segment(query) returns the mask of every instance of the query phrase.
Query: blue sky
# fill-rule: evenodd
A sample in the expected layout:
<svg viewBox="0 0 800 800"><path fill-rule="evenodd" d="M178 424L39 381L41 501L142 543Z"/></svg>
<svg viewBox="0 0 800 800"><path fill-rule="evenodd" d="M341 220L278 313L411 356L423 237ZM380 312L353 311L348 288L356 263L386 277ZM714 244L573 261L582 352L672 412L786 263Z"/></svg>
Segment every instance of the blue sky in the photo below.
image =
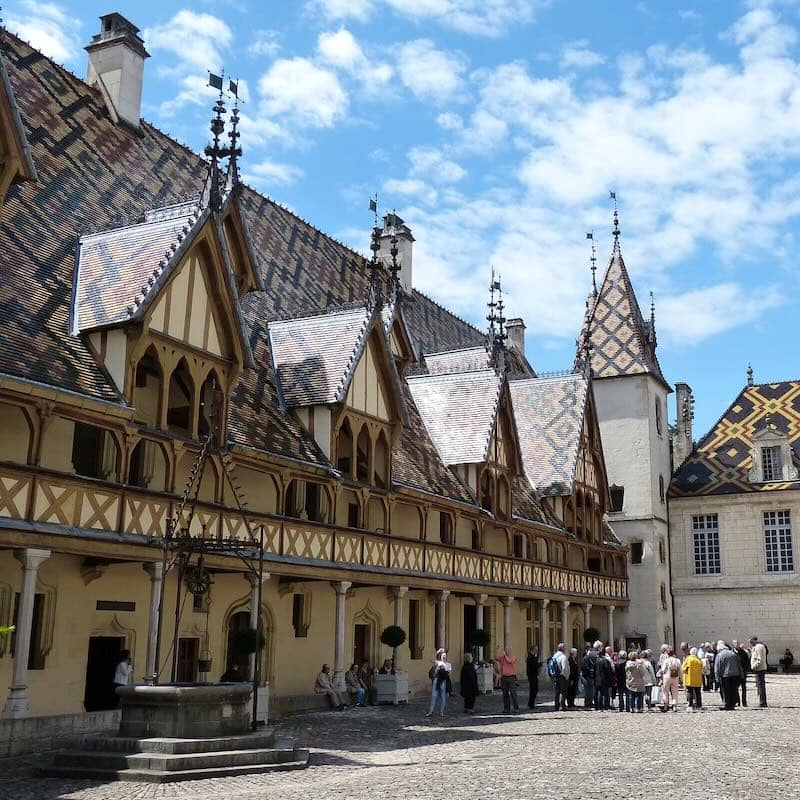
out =
<svg viewBox="0 0 800 800"><path fill-rule="evenodd" d="M369 228L368 196L377 190L381 209L397 208L415 233L414 284L482 327L490 265L501 274L510 314L526 321L528 355L539 372L569 367L590 283L586 231L594 229L602 273L610 251L610 188L620 201L623 252L643 307L655 292L660 359L668 380L690 382L696 394L696 435L704 433L744 384L747 361L752 361L757 382L800 377L794 345L798 332L797 220L800 213L800 0L594 0L224 0L193 3L145 0L120 2L8 0L3 8L7 26L82 76L86 68L83 46L98 29L98 15L117 9L141 28L151 56L146 65L142 116L198 150L206 144L211 98L205 70L222 68L243 81L244 178L326 231L365 252Z"/></svg>

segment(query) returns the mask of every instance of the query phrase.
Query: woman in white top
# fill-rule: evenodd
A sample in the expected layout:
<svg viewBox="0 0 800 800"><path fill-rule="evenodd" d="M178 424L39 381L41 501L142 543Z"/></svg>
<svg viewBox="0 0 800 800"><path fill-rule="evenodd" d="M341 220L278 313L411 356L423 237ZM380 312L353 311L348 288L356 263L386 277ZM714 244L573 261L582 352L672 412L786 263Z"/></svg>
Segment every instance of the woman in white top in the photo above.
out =
<svg viewBox="0 0 800 800"><path fill-rule="evenodd" d="M447 660L447 653L443 648L436 651L436 657L430 670L429 675L432 681L432 689L430 706L426 717L431 717L434 713L438 698L440 706L440 716L444 718L444 715L447 699L449 676L453 666Z"/></svg>
<svg viewBox="0 0 800 800"><path fill-rule="evenodd" d="M115 673L113 681L115 693L118 686L125 686L130 683L131 675L133 670L129 650L125 649L120 651L119 660L116 666Z"/></svg>

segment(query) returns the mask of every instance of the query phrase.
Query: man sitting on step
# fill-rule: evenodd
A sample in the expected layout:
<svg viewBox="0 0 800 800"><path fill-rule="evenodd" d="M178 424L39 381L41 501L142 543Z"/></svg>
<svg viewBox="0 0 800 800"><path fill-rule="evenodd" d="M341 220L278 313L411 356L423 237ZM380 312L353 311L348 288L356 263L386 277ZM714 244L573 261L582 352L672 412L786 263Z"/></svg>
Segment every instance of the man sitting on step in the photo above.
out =
<svg viewBox="0 0 800 800"><path fill-rule="evenodd" d="M341 711L346 707L335 687L331 677L329 665L326 663L322 665L321 672L317 675L314 687L314 692L318 694L325 694L329 700L333 709Z"/></svg>

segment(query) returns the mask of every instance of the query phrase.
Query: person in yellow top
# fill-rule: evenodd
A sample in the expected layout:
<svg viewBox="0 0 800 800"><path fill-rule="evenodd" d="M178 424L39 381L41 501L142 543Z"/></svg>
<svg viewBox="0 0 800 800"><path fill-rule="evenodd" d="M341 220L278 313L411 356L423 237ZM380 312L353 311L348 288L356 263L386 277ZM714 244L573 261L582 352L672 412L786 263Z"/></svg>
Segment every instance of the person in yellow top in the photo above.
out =
<svg viewBox="0 0 800 800"><path fill-rule="evenodd" d="M682 664L683 681L686 688L688 704L690 710L702 710L702 698L703 664L697 654L697 648L692 647Z"/></svg>

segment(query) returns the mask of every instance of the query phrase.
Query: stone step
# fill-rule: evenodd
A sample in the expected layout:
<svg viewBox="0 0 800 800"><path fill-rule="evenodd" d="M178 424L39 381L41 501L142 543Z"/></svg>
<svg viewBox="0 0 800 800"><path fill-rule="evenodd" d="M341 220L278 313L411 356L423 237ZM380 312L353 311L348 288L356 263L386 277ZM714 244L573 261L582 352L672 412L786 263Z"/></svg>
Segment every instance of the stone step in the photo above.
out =
<svg viewBox="0 0 800 800"><path fill-rule="evenodd" d="M148 783L165 783L253 774L263 774L273 772L304 769L308 766L308 751L299 749L294 752L294 760L271 764L253 764L173 771L165 770L133 769L107 769L79 767L46 767L39 770L39 774L52 777L91 778L110 781L115 780Z"/></svg>
<svg viewBox="0 0 800 800"><path fill-rule="evenodd" d="M294 760L294 749L261 748L253 749L180 754L147 752L137 753L129 753L94 751L63 751L55 753L53 762L55 767L77 767L87 769L181 771L197 769L279 763Z"/></svg>
<svg viewBox="0 0 800 800"><path fill-rule="evenodd" d="M75 750L129 753L154 753L177 754L227 751L238 749L256 749L273 747L274 739L274 729L268 728L261 731L234 736L211 738L144 738L146 739L114 736L84 736L76 744Z"/></svg>

